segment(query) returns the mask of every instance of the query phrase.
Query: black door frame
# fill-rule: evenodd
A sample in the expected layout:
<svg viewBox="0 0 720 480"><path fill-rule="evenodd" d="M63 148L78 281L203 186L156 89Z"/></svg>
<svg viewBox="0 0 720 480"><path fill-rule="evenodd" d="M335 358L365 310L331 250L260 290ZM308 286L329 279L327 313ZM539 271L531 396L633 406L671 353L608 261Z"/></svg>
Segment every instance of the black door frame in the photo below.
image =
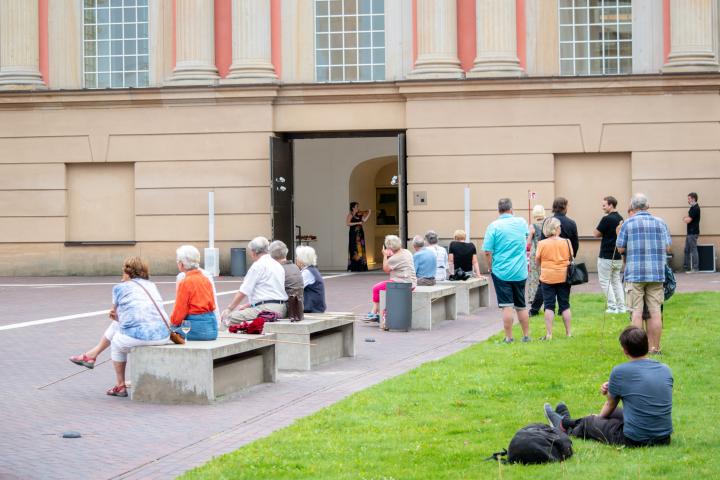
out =
<svg viewBox="0 0 720 480"><path fill-rule="evenodd" d="M274 132L274 136L290 143L291 162L293 173L292 182L294 186L294 169L295 165L293 140L299 139L356 138L396 137L398 143L397 153L398 159L398 192L400 216L399 223L399 235L405 246L409 240L408 236L407 185L407 158L405 142L406 130L371 130L367 131L336 131L314 132ZM291 251L295 249L295 219L293 206L291 216L293 232L293 244L288 246ZM275 222L273 212L273 236Z"/></svg>

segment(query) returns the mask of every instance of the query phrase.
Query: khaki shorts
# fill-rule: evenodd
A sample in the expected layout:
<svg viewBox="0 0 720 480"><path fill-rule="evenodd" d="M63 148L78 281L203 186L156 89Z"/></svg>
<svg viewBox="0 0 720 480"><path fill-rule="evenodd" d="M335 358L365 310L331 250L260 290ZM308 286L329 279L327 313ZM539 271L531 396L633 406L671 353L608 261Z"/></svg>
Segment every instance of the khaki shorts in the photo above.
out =
<svg viewBox="0 0 720 480"><path fill-rule="evenodd" d="M659 312L664 301L664 295L663 284L660 282L628 282L626 285L626 301L627 307L631 310L637 310L642 311L644 302L646 304L649 312Z"/></svg>

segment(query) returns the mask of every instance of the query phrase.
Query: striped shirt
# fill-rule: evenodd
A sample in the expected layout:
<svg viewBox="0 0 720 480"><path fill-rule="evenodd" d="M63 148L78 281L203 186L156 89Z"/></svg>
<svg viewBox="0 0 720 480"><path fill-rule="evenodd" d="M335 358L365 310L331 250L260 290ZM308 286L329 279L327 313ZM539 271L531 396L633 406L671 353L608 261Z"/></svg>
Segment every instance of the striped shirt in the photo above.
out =
<svg viewBox="0 0 720 480"><path fill-rule="evenodd" d="M644 211L640 211L632 217L625 221L622 226L617 238L617 248L626 248L626 259L625 282L663 282L665 277L666 249L672 243L668 228L663 220Z"/></svg>

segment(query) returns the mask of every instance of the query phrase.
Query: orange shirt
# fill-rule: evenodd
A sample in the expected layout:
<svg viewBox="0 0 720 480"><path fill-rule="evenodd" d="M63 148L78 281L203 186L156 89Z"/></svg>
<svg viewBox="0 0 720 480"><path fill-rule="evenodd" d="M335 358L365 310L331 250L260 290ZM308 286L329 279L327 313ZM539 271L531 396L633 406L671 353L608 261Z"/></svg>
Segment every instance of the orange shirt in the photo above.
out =
<svg viewBox="0 0 720 480"><path fill-rule="evenodd" d="M541 272L540 281L547 284L553 284L564 283L567 278L567 268L570 262L571 251L571 247L568 240L560 237L553 237L540 241L537 246L536 258L540 263Z"/></svg>
<svg viewBox="0 0 720 480"><path fill-rule="evenodd" d="M179 284L177 290L176 298L173 311L171 315L171 323L178 326L189 315L199 314L212 312L216 309L212 286L209 280L204 276L199 269L187 271L184 279Z"/></svg>

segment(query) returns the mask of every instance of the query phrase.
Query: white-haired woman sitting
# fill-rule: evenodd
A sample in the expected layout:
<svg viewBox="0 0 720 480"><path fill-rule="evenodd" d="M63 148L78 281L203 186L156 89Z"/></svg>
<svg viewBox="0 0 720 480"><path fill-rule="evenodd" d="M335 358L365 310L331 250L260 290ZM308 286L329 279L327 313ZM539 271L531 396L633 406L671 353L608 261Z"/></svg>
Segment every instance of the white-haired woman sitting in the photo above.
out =
<svg viewBox="0 0 720 480"><path fill-rule="evenodd" d="M317 256L315 250L309 246L299 246L296 250L296 264L301 270L304 288L304 313L322 313L326 312L325 292L324 282L322 276L317 268Z"/></svg>
<svg viewBox="0 0 720 480"><path fill-rule="evenodd" d="M177 249L176 254L178 270L186 275L178 284L176 291L176 298L171 318L171 323L176 326L180 326L184 321L189 321L191 325L190 330L187 335L187 340L216 340L218 333L218 321L215 313L216 305L214 290L212 283L203 273L199 267L200 259L200 252L192 245L183 245Z"/></svg>
<svg viewBox="0 0 720 480"><path fill-rule="evenodd" d="M389 274L389 280L382 281L373 286L372 293L372 298L373 306L371 311L368 315L368 321L379 322L380 318L379 313L380 291L386 290L386 286L388 282L402 282L411 283L414 289L417 282L412 254L406 249L402 248L402 244L400 238L394 235L387 235L385 238L383 254L383 270Z"/></svg>

